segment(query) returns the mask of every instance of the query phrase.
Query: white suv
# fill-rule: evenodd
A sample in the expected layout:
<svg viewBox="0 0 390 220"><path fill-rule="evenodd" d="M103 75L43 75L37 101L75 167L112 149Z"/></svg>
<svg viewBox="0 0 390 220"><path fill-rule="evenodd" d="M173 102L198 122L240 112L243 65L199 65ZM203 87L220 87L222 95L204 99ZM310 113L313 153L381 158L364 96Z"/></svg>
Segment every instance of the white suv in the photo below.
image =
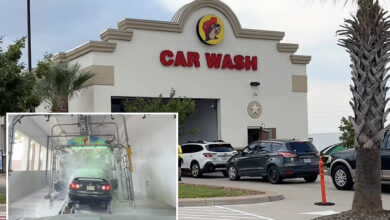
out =
<svg viewBox="0 0 390 220"><path fill-rule="evenodd" d="M183 154L183 163L181 168L185 171L191 171L192 177L201 177L203 173L207 173L221 171L226 178L228 175L226 171L226 164L230 157L238 153L230 144L220 140L217 141L197 141L189 142L181 145Z"/></svg>

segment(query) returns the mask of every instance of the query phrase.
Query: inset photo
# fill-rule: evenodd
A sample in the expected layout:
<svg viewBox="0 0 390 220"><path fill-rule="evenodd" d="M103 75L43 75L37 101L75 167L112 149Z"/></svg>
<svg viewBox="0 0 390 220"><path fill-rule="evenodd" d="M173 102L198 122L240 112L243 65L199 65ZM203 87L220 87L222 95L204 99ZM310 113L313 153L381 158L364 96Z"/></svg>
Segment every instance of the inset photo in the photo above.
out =
<svg viewBox="0 0 390 220"><path fill-rule="evenodd" d="M25 219L103 219L153 219L172 220L176 219L177 190L177 171L178 117L176 113L97 114L79 113L65 114L32 114L7 114L8 186L8 220Z"/></svg>

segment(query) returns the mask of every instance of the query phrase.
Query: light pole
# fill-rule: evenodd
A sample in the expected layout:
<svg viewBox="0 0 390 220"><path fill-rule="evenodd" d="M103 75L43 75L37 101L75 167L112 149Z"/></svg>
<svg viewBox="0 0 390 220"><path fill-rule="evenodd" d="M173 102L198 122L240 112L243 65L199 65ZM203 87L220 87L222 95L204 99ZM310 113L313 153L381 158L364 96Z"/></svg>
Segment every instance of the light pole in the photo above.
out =
<svg viewBox="0 0 390 220"><path fill-rule="evenodd" d="M30 12L30 0L27 0L27 29L28 51L28 70L30 73L32 69L31 58L31 29Z"/></svg>

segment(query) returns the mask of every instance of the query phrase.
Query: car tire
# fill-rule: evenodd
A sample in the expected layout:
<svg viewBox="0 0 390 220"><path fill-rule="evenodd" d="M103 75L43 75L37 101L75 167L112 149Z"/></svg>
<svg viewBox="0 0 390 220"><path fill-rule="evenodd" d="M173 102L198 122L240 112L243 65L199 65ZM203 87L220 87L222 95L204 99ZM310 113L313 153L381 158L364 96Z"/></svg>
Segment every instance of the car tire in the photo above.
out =
<svg viewBox="0 0 390 220"><path fill-rule="evenodd" d="M228 171L227 169L228 176L231 181L236 181L240 179L240 177L236 168L236 167L232 164L228 166Z"/></svg>
<svg viewBox="0 0 390 220"><path fill-rule="evenodd" d="M331 174L332 180L335 187L340 190L348 190L352 189L353 185L353 182L352 177L349 170L346 166L342 165L338 165L333 168L332 167Z"/></svg>
<svg viewBox="0 0 390 220"><path fill-rule="evenodd" d="M281 183L283 179L282 178L280 174L280 172L277 166L270 166L267 171L267 177L269 182L273 184L277 184Z"/></svg>
<svg viewBox="0 0 390 220"><path fill-rule="evenodd" d="M318 174L314 174L316 175L312 175L304 177L304 180L307 182L311 183L316 181L318 176Z"/></svg>
<svg viewBox="0 0 390 220"><path fill-rule="evenodd" d="M223 176L225 177L229 177L229 175L227 171L222 171Z"/></svg>
<svg viewBox="0 0 390 220"><path fill-rule="evenodd" d="M191 165L191 173L193 177L198 178L202 176L202 170L201 172L200 167L198 163L199 162L193 162Z"/></svg>

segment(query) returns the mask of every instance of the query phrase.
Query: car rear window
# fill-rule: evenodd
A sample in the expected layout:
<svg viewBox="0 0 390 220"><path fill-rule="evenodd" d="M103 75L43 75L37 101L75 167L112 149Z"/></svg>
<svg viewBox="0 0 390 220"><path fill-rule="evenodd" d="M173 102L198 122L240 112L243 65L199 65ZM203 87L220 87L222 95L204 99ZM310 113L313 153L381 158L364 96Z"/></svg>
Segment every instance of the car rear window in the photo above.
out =
<svg viewBox="0 0 390 220"><path fill-rule="evenodd" d="M308 152L315 152L316 150L313 144L309 142L292 142L290 143L289 144L289 150L293 152L297 152L301 153Z"/></svg>
<svg viewBox="0 0 390 220"><path fill-rule="evenodd" d="M230 152L234 151L234 148L229 144L211 144L206 146L207 150L213 152Z"/></svg>

